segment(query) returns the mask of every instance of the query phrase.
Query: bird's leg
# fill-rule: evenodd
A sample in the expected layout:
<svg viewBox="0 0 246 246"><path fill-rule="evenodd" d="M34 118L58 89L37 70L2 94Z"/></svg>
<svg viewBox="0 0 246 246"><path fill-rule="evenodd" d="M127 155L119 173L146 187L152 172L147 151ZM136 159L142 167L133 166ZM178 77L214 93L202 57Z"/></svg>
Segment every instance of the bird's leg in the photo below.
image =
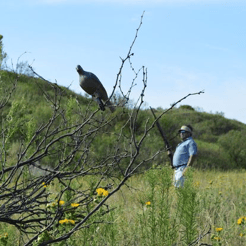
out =
<svg viewBox="0 0 246 246"><path fill-rule="evenodd" d="M96 97L96 100L99 106L102 111L105 111L105 108L103 103L100 97Z"/></svg>

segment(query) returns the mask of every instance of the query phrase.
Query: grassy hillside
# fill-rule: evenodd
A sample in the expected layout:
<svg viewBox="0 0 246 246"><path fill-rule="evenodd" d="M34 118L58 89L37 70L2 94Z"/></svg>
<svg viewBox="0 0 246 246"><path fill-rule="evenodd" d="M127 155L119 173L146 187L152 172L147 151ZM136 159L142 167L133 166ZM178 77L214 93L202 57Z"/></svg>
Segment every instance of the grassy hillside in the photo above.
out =
<svg viewBox="0 0 246 246"><path fill-rule="evenodd" d="M92 111L97 109L97 105L92 99L81 96L63 87L58 91L56 85L36 78L0 70L0 92L2 100L2 106L7 98L11 91L11 96L6 105L2 108L0 117L2 129L7 131L9 140L8 153L11 156L16 154L15 148L20 141L26 141L30 140L31 134L48 121L52 115L57 104L65 116L75 125L80 123L84 118L87 111ZM194 129L194 138L198 144L199 152L199 157L195 165L196 168L218 168L222 169L241 168L245 168L246 146L246 125L235 120L231 120L227 119L220 114L212 114L204 112L200 112L187 105L183 105L170 111L161 118L160 122L174 150L179 140L177 133L180 126L186 124L191 124ZM125 121L133 109L118 107L117 111L112 116L108 110L100 113L97 119L102 120L104 116L111 120L110 126L101 129L106 133L102 137L94 139L91 147L93 158L99 160L103 159L108 147L113 144L117 137L114 134L115 130L123 127L123 133L127 135L130 130L126 127L124 127ZM148 134L147 141L144 143L141 154L143 158L148 156L160 149L164 150L164 145L161 136L156 128ZM154 121L150 109L140 110L137 120L135 130L138 140L140 139L145 130L146 122L149 118L148 127ZM168 160L164 151L163 153L155 158L155 163L146 163L146 165L164 165ZM156 115L161 114L164 109L157 108ZM49 165L50 160L45 164ZM60 124L60 120L55 124Z"/></svg>
<svg viewBox="0 0 246 246"><path fill-rule="evenodd" d="M153 126L153 115L149 109L139 110L135 108L119 106L113 114L107 109L103 112L99 110L97 105L92 99L80 96L63 87L35 78L4 71L0 71L1 98L0 102L1 140L0 154L1 158L0 215L0 245L13 245L46 245L49 239L57 245L64 245L63 239L67 234L67 241L72 245L161 245L163 241L168 245L188 245L202 235L204 242L213 241L213 245L232 245L237 236L236 244L240 245L245 234L243 222L236 224L236 220L244 217L244 186L243 179L245 163L245 125L239 122L226 119L220 114L211 114L198 111L187 105L180 106L163 115L160 122L173 148L180 141L177 132L182 124L191 124L194 128L194 137L199 149L199 157L194 166L197 170L189 169L184 189L174 189L172 182L172 169L163 165L169 165L162 139L157 129ZM163 113L164 109L157 108L156 115ZM206 170L215 168L223 170L223 172ZM238 169L230 172L225 172L226 169ZM136 174L147 169L147 173ZM106 192L101 195L100 190ZM122 99L118 98L116 103Z"/></svg>

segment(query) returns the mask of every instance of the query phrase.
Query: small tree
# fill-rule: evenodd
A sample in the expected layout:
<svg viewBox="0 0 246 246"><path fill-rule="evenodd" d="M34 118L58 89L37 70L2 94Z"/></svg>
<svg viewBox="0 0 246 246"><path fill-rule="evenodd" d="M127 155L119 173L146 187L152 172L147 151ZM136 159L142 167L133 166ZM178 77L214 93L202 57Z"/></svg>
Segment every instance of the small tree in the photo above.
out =
<svg viewBox="0 0 246 246"><path fill-rule="evenodd" d="M8 55L4 52L3 47L3 42L2 41L3 37L0 33L0 71L2 67L2 63L3 61L7 56Z"/></svg>
<svg viewBox="0 0 246 246"><path fill-rule="evenodd" d="M218 141L228 155L229 158L231 162L231 166L234 166L238 168L246 168L245 157L246 159L246 143L245 132L235 130L231 130L226 134L221 136Z"/></svg>
<svg viewBox="0 0 246 246"><path fill-rule="evenodd" d="M137 171L140 166L154 158L160 152L158 151L147 159L139 158L142 144L148 133L153 127L153 123L146 120L145 130L141 137L136 135L135 126L143 100L144 91L147 85L147 71L143 66L135 75L134 81L141 71L143 87L140 97L132 110L126 109L123 104L117 113L124 116L125 121L122 127L113 132L109 130L118 116L107 112L102 113L91 104L82 110L75 97L69 99L69 103L65 103L64 90L56 84L46 82L53 91L50 95L40 84L40 76L30 67L34 74L38 76L36 82L51 108L51 112L47 120L37 125L32 118L25 117L25 106L13 101L8 113L2 118L1 135L1 148L0 221L13 225L22 233L22 245L45 245L56 242L60 242L70 238L72 234L81 229L103 222L103 216L111 210L105 205L107 200L122 187L127 180ZM120 83L122 70L126 61L130 61L132 54L131 50L142 22L142 17L141 22L137 31L131 47L118 72L115 85L110 98L112 97L117 85L120 89L124 104L128 102L133 84L129 85L129 90L124 93ZM16 139L16 159L10 158L11 143ZM111 139L112 145L102 143L102 139L106 139L109 135ZM97 151L104 152L104 158L98 158ZM1 42L1 62L4 56ZM20 77L16 73L16 78ZM9 97L13 94L9 92Z"/></svg>
<svg viewBox="0 0 246 246"><path fill-rule="evenodd" d="M141 67L137 72L133 69L131 61L133 46L142 23L143 15L132 44L126 56L122 61L110 99L112 98L117 87L120 89L120 105L114 114L107 111L102 113L90 103L83 109L75 96L67 100L64 89L56 84L48 82L42 87L40 79L45 80L30 67L36 77L36 83L50 107L50 112L42 122L35 123L34 119L25 116L25 108L21 105L13 102L8 112L2 120L1 131L1 141L0 204L0 221L15 226L21 233L21 245L36 245L41 246L68 240L76 231L91 227L105 222L104 215L110 212L111 208L106 203L140 168L149 162L153 162L155 158L162 150L157 150L144 156L146 150L144 146L148 139L148 134L154 128L155 122L152 118L142 119L144 126L140 134L137 132L139 117L144 100L144 94L147 84L147 68ZM127 60L135 73L133 81L125 94L121 86L121 77L123 68ZM136 78L141 75L142 90L136 103L129 108L123 106L129 100ZM12 150L11 139L17 139L15 160L8 153ZM118 128L114 128L114 123L119 117L124 123ZM188 96L178 101L160 115L157 120L164 114ZM18 114L22 114L24 120L20 119ZM12 95L11 90L6 100ZM52 87L53 93L47 91ZM99 156L99 152L104 154Z"/></svg>

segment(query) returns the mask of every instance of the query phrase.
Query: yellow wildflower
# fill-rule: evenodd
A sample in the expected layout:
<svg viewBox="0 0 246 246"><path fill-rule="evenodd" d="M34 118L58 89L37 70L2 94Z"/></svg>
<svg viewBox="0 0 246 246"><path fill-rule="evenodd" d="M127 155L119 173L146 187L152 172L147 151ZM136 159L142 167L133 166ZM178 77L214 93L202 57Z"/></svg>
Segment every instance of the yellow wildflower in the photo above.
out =
<svg viewBox="0 0 246 246"><path fill-rule="evenodd" d="M106 190L102 188L98 188L97 190L96 188L96 191L99 197L100 196L108 196L109 192Z"/></svg>
<svg viewBox="0 0 246 246"><path fill-rule="evenodd" d="M240 218L237 220L237 224L240 225L242 224L242 218Z"/></svg>
<svg viewBox="0 0 246 246"><path fill-rule="evenodd" d="M242 233L240 233L239 236L242 237L245 235Z"/></svg>
<svg viewBox="0 0 246 246"><path fill-rule="evenodd" d="M149 201L145 203L148 207L149 206L151 205L151 202Z"/></svg>
<svg viewBox="0 0 246 246"><path fill-rule="evenodd" d="M65 201L60 200L59 203L60 206L66 203L65 202Z"/></svg>
<svg viewBox="0 0 246 246"><path fill-rule="evenodd" d="M59 223L62 224L73 224L74 226L75 222L74 220L67 219L63 219L65 220L60 220Z"/></svg>
<svg viewBox="0 0 246 246"><path fill-rule="evenodd" d="M98 196L102 196L103 194L104 189L100 188L99 188L97 189L96 190L96 191L98 195Z"/></svg>
<svg viewBox="0 0 246 246"><path fill-rule="evenodd" d="M221 238L216 236L212 238L215 240L218 241L222 240L221 239Z"/></svg>
<svg viewBox="0 0 246 246"><path fill-rule="evenodd" d="M246 217L244 216L242 217L237 220L237 224L240 225L245 223L246 221Z"/></svg>
<svg viewBox="0 0 246 246"><path fill-rule="evenodd" d="M66 219L62 220L59 220L60 225L61 224L64 224L66 221Z"/></svg>
<svg viewBox="0 0 246 246"><path fill-rule="evenodd" d="M70 223L74 225L75 223L75 221L70 219L69 218L68 223Z"/></svg>
<svg viewBox="0 0 246 246"><path fill-rule="evenodd" d="M4 233L4 237L7 238L8 238L8 233Z"/></svg>
<svg viewBox="0 0 246 246"><path fill-rule="evenodd" d="M42 183L42 184L45 189L47 186L45 182Z"/></svg>
<svg viewBox="0 0 246 246"><path fill-rule="evenodd" d="M223 229L224 228L215 228L216 232L221 232Z"/></svg>
<svg viewBox="0 0 246 246"><path fill-rule="evenodd" d="M103 196L105 196L105 197L109 195L109 193L106 189L105 191L104 189Z"/></svg>
<svg viewBox="0 0 246 246"><path fill-rule="evenodd" d="M77 203L72 203L71 206L75 208L79 206L79 204Z"/></svg>

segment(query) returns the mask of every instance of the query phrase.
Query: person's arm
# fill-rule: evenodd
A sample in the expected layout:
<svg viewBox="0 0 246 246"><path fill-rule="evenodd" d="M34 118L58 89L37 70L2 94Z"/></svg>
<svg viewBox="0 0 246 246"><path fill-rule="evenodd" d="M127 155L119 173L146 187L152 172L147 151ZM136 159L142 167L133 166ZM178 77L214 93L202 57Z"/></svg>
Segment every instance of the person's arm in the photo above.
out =
<svg viewBox="0 0 246 246"><path fill-rule="evenodd" d="M184 175L188 168L188 167L192 166L192 163L193 165L195 158L196 160L196 155L192 155L188 158L190 159L188 160L186 168L183 170L183 175Z"/></svg>

